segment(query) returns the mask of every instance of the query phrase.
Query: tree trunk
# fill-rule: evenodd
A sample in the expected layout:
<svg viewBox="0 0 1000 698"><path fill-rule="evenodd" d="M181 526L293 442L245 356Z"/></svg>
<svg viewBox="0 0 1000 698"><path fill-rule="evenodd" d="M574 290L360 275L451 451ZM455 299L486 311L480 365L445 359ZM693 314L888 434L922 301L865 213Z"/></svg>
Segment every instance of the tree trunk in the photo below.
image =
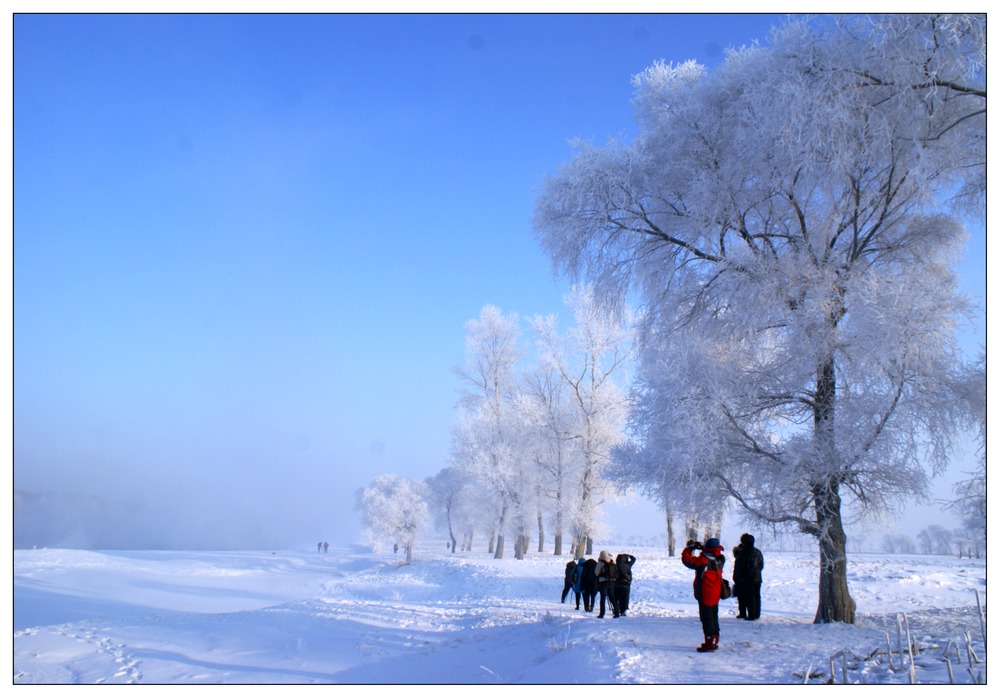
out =
<svg viewBox="0 0 1000 698"><path fill-rule="evenodd" d="M667 535L668 557L675 557L675 535L673 527L673 515L672 511L667 511L665 514Z"/></svg>
<svg viewBox="0 0 1000 698"><path fill-rule="evenodd" d="M686 534L687 540L697 539L699 523L697 516L689 516L685 522Z"/></svg>
<svg viewBox="0 0 1000 698"><path fill-rule="evenodd" d="M524 533L519 533L515 538L515 550L514 548L515 559L520 560L524 559L531 540L528 535Z"/></svg>
<svg viewBox="0 0 1000 698"><path fill-rule="evenodd" d="M818 606L814 623L842 622L854 624L856 605L849 592L847 578L847 557L846 534L843 527L839 489L839 473L835 463L834 407L836 395L835 364L832 357L827 357L817 372L814 411L814 432L820 458L827 459L828 467L834 472L813 485L813 493L820 559L819 596Z"/></svg>
<svg viewBox="0 0 1000 698"><path fill-rule="evenodd" d="M505 500L502 505L497 528L497 539L496 548L494 552L494 559L502 559L504 552L504 531L507 524L507 503Z"/></svg>
<svg viewBox="0 0 1000 698"><path fill-rule="evenodd" d="M544 543L545 535L544 530L543 515L540 508L537 513L538 541L538 553L544 552Z"/></svg>
<svg viewBox="0 0 1000 698"><path fill-rule="evenodd" d="M451 518L451 511L450 506L447 513L448 515L448 531L451 543L450 548L451 553L454 554L456 550L457 542L453 529Z"/></svg>
<svg viewBox="0 0 1000 698"><path fill-rule="evenodd" d="M586 539L586 554L593 556L593 539L588 535Z"/></svg>
<svg viewBox="0 0 1000 698"><path fill-rule="evenodd" d="M817 523L821 532L819 538L820 567L819 574L819 597L818 606L814 622L819 623L841 622L851 624L855 622L856 605L848 590L847 572L846 534L843 528L840 507L840 498L837 486L832 484L827 486L822 493L817 495Z"/></svg>
<svg viewBox="0 0 1000 698"><path fill-rule="evenodd" d="M405 564L409 565L412 561L412 543L405 544L405 549L406 555Z"/></svg>
<svg viewBox="0 0 1000 698"><path fill-rule="evenodd" d="M554 541L554 556L562 556L562 533L558 532L555 536Z"/></svg>

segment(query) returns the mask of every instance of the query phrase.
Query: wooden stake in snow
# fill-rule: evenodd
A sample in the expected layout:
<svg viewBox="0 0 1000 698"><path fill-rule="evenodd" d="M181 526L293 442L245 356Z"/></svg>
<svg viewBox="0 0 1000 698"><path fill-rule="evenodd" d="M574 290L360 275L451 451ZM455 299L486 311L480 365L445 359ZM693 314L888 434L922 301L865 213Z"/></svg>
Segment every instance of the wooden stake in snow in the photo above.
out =
<svg viewBox="0 0 1000 698"><path fill-rule="evenodd" d="M916 684L915 675L914 655L913 644L908 623L908 619L905 613L902 616L906 631L907 645L909 656L909 666L910 684Z"/></svg>
<svg viewBox="0 0 1000 698"><path fill-rule="evenodd" d="M986 649L986 638L985 615L982 608L979 591L978 588L975 592L979 617L984 645L984 653Z"/></svg>
<svg viewBox="0 0 1000 698"><path fill-rule="evenodd" d="M899 653L901 668L905 668L905 663L903 659L902 636L902 618L901 614L897 614L897 625L896 629L897 633L897 648Z"/></svg>

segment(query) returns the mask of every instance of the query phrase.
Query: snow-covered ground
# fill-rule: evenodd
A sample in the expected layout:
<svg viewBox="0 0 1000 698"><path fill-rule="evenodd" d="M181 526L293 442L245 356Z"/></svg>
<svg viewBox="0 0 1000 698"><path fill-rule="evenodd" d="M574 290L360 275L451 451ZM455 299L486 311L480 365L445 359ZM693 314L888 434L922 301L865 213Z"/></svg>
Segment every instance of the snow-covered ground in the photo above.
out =
<svg viewBox="0 0 1000 698"><path fill-rule="evenodd" d="M706 655L693 650L703 640L691 589L692 573L659 549L609 550L637 555L629 617L600 619L559 601L565 557L534 553L527 560L495 560L485 552L446 554L443 543L416 548L414 564L401 567L402 555L376 554L362 547L331 548L326 555L314 550L247 552L20 550L14 552L13 683L256 684L449 684L608 684L801 684L811 668L811 682L892 683L972 683L986 680L986 651L976 597L986 606L986 562L937 556L853 554L849 568L851 592L858 604L857 624L813 625L818 570L814 554L765 551L763 614L757 623L736 619L736 600L722 601L720 650ZM917 649L912 674L906 648L906 627Z"/></svg>

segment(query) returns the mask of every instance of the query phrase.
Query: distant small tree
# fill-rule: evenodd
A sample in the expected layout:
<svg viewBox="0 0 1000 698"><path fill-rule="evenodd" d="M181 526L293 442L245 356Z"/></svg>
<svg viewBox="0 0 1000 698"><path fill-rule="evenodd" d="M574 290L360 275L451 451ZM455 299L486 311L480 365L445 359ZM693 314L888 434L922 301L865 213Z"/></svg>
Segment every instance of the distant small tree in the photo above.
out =
<svg viewBox="0 0 1000 698"><path fill-rule="evenodd" d="M904 534L885 534L882 539L882 551L891 554L901 553L904 554L914 553L915 549L914 543L910 537Z"/></svg>
<svg viewBox="0 0 1000 698"><path fill-rule="evenodd" d="M455 468L444 468L435 475L425 480L427 487L429 504L434 514L438 526L446 530L449 537L449 548L452 553L456 552L457 545L456 530L464 531L468 528L468 524L464 517L464 504L467 499L469 480Z"/></svg>
<svg viewBox="0 0 1000 698"><path fill-rule="evenodd" d="M939 525L935 524L919 531L918 538L921 548L921 552L925 554L948 555L953 554L953 546L955 542L955 536L954 532L950 531Z"/></svg>
<svg viewBox="0 0 1000 698"><path fill-rule="evenodd" d="M356 492L356 509L361 517L366 540L377 549L388 541L403 547L406 555L405 565L412 562L413 544L428 518L427 489L423 482L409 480L393 475L383 475L376 478L369 487L360 489Z"/></svg>

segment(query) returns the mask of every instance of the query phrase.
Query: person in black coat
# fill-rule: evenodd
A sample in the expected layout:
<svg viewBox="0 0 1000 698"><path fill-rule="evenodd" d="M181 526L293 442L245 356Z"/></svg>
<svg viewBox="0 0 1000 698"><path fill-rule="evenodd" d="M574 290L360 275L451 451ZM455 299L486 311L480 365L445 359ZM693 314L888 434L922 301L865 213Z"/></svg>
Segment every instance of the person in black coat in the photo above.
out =
<svg viewBox="0 0 1000 698"><path fill-rule="evenodd" d="M620 616L626 616L629 605L630 593L630 588L632 576L631 569L636 560L632 554L621 553L616 556L615 560L618 570L618 577L615 592Z"/></svg>
<svg viewBox="0 0 1000 698"><path fill-rule="evenodd" d="M764 559L762 553L755 546L755 536L745 532L740 539L740 551L734 563L734 583L738 586L741 611L745 607L745 619L750 620L759 620L761 609L761 594L762 576L761 572L764 566Z"/></svg>
<svg viewBox="0 0 1000 698"><path fill-rule="evenodd" d="M606 605L610 605L614 617L618 618L620 614L617 604L616 591L618 572L615 562L607 551L600 551L596 570L600 600L598 618L604 618Z"/></svg>
<svg viewBox="0 0 1000 698"><path fill-rule="evenodd" d="M565 599L571 590L575 591L576 603L576 609L579 610L581 593L578 581L579 577L578 570L578 564L576 560L570 560L565 566L564 587L561 596L561 603L565 603Z"/></svg>
<svg viewBox="0 0 1000 698"><path fill-rule="evenodd" d="M734 560L733 579L733 587L732 592L738 603L738 613L737 618L746 619L746 597L741 586L741 571L739 565L739 557L742 551L742 544L737 544L732 550Z"/></svg>
<svg viewBox="0 0 1000 698"><path fill-rule="evenodd" d="M582 563L581 584L581 591L583 598L585 612L591 612L594 610L595 600L597 595L599 584L596 571L597 565L597 561L592 558L589 558Z"/></svg>

